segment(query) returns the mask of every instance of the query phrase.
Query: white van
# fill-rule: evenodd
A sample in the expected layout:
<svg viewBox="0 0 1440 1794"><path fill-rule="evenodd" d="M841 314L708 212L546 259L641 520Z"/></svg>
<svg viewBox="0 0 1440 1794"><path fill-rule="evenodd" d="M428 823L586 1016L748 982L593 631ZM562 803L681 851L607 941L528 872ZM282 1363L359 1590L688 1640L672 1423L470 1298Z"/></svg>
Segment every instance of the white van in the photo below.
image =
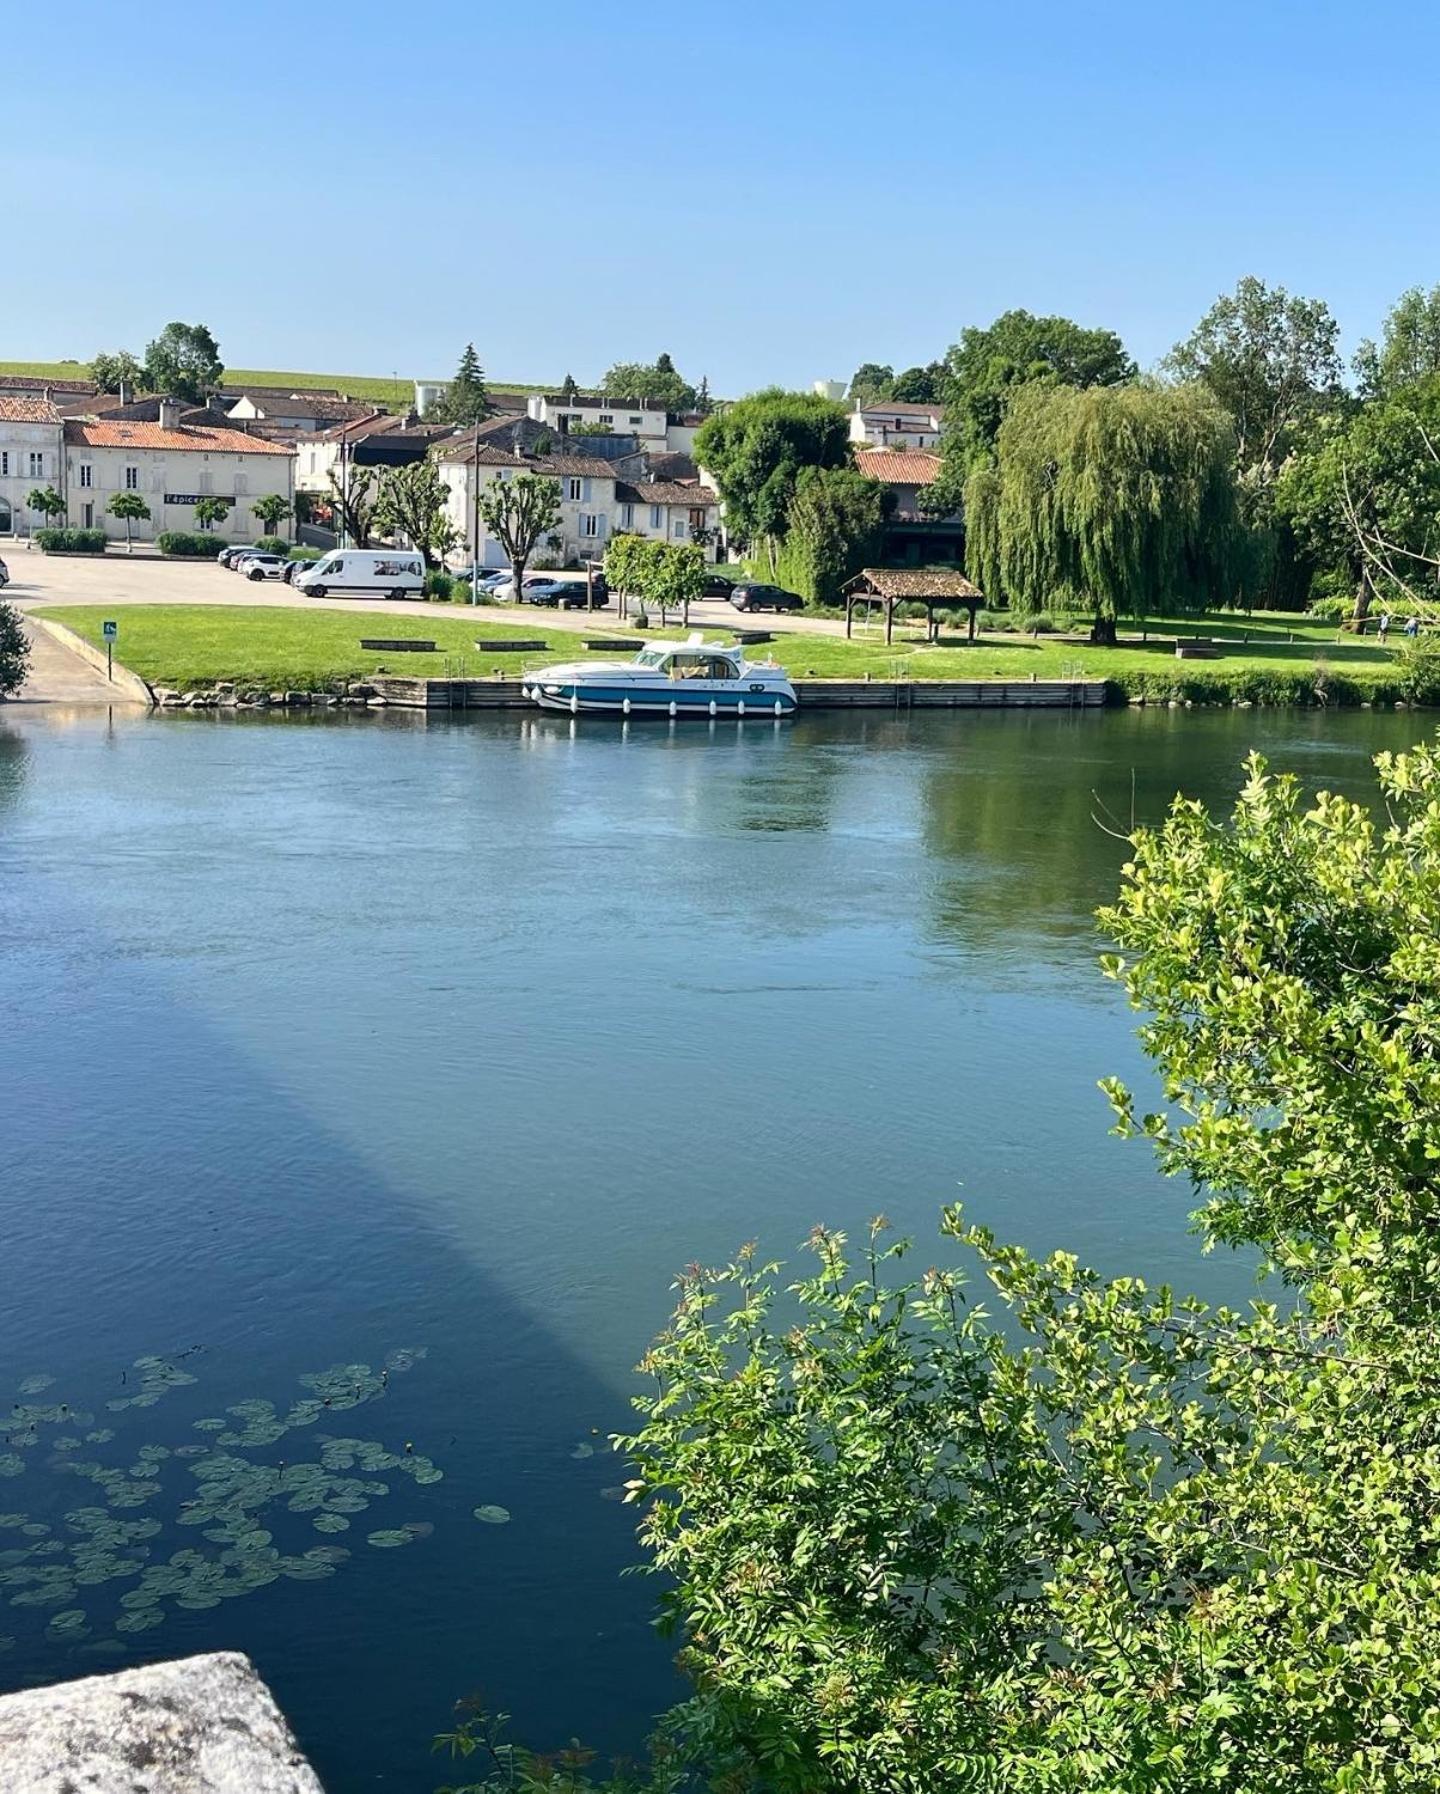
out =
<svg viewBox="0 0 1440 1794"><path fill-rule="evenodd" d="M355 592L384 595L396 600L422 596L424 588L424 559L418 552L410 550L345 548L330 551L293 581L294 588L322 599L328 593Z"/></svg>

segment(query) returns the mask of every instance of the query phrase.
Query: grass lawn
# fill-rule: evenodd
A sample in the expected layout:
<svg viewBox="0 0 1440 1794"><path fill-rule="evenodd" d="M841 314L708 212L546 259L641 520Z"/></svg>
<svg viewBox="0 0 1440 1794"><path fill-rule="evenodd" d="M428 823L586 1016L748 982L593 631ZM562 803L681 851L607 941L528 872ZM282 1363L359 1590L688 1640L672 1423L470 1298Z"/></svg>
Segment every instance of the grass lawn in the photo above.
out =
<svg viewBox="0 0 1440 1794"><path fill-rule="evenodd" d="M257 370L226 367L224 378L226 385L276 386L291 390L312 389L336 389L354 398L407 408L414 400L414 381L409 379L275 370ZM89 363L74 361L48 362L0 361L0 373L63 380L89 379ZM552 386L492 379L487 382L499 391L554 391ZM445 378L443 372L434 378Z"/></svg>
<svg viewBox="0 0 1440 1794"><path fill-rule="evenodd" d="M155 685L189 689L226 679L272 688L310 689L378 670L417 676L485 676L499 669L510 675L549 659L584 657L581 635L546 627L543 611L517 624L513 609L445 604L418 615L281 609L249 606L125 606L120 611L119 657ZM1180 693L1218 697L1250 695L1239 683L1249 674L1284 675L1301 690L1308 688L1321 661L1336 678L1349 676L1360 685L1390 680L1396 653L1372 640L1334 639L1335 629L1300 618L1268 617L1259 622L1227 619L1201 625L1205 633L1234 640L1235 647L1217 662L1178 662L1170 646L1099 648L1051 639L993 634L972 647L956 635L931 648L909 635L887 648L877 635L851 641L829 636L783 635L758 653L772 653L794 677L947 679L956 678L1109 678L1128 690L1164 697L1177 679ZM115 607L64 607L41 611L101 645L101 622ZM435 640L435 653L369 653L358 646L362 635ZM547 651L477 651L476 637L497 640L545 639ZM591 634L616 637L634 634L603 613L596 616ZM1277 688L1270 701L1303 701Z"/></svg>

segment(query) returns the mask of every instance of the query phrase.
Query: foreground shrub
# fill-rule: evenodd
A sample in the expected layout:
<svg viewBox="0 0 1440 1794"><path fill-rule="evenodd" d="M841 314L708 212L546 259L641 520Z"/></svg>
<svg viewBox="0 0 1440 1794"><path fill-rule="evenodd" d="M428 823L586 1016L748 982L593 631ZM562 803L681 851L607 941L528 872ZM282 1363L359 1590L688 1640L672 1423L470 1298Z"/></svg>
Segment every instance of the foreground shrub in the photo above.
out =
<svg viewBox="0 0 1440 1794"><path fill-rule="evenodd" d="M258 538L254 546L256 551L272 553L288 557L291 545L285 538L271 535Z"/></svg>
<svg viewBox="0 0 1440 1794"><path fill-rule="evenodd" d="M106 537L103 529L58 527L35 530L33 539L43 552L54 554L104 554L106 546Z"/></svg>
<svg viewBox="0 0 1440 1794"><path fill-rule="evenodd" d="M26 676L31 649L30 642L23 628L18 610L12 605L0 599L0 699L10 696L21 687Z"/></svg>
<svg viewBox="0 0 1440 1794"><path fill-rule="evenodd" d="M157 546L162 556L181 558L200 558L213 559L226 544L214 535L200 532L165 531L157 537Z"/></svg>
<svg viewBox="0 0 1440 1794"><path fill-rule="evenodd" d="M439 569L432 569L426 572L424 583L424 594L428 600L446 601L451 598L455 582L451 574Z"/></svg>

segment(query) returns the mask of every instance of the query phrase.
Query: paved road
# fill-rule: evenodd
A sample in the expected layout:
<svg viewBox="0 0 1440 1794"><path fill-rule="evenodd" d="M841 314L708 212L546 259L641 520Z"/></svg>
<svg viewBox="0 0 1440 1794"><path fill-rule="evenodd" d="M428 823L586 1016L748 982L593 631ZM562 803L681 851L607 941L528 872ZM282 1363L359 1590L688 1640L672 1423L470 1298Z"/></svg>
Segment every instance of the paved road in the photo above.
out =
<svg viewBox="0 0 1440 1794"><path fill-rule="evenodd" d="M165 560L151 554L108 553L104 558L48 557L21 544L0 540L0 556L6 560L12 580L3 596L22 609L39 606L157 604L241 604L408 615L434 615L437 607L421 602L357 598L311 598L278 581L251 582L215 564ZM830 619L771 615L743 616L721 599L692 604L689 621L697 628L749 626L803 634L843 635L843 624ZM483 614L491 619L591 634L619 620L613 598L609 609L595 614L512 606L484 607Z"/></svg>
<svg viewBox="0 0 1440 1794"><path fill-rule="evenodd" d="M31 654L27 678L18 696L8 702L21 704L74 705L133 705L139 702L134 696L110 683L105 676L43 629L27 622L25 630L31 641Z"/></svg>

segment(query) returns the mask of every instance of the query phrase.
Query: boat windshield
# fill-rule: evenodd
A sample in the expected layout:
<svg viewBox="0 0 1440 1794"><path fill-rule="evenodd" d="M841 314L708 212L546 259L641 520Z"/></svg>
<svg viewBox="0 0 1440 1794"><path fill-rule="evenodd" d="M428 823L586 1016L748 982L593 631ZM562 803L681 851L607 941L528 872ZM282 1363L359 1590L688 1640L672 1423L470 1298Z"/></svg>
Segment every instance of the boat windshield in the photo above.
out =
<svg viewBox="0 0 1440 1794"><path fill-rule="evenodd" d="M641 651L636 657L634 664L640 667L653 668L662 667L665 663L669 650L658 646L651 646Z"/></svg>

